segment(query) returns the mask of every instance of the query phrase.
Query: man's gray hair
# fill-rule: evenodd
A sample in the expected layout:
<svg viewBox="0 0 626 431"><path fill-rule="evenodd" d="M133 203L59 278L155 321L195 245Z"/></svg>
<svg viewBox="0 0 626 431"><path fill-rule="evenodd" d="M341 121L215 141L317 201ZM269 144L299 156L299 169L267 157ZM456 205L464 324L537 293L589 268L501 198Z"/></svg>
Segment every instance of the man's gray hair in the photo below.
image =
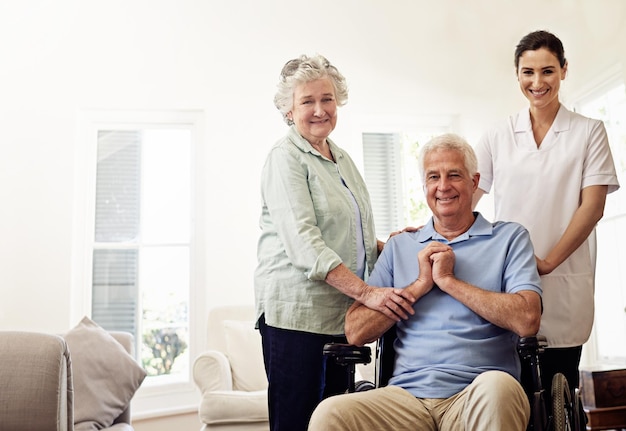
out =
<svg viewBox="0 0 626 431"><path fill-rule="evenodd" d="M420 149L419 160L419 166L422 182L424 179L424 160L426 155L434 151L443 150L449 150L458 151L463 157L465 167L470 175L472 176L478 172L478 165L476 156L474 150L464 138L454 133L446 133L433 138Z"/></svg>

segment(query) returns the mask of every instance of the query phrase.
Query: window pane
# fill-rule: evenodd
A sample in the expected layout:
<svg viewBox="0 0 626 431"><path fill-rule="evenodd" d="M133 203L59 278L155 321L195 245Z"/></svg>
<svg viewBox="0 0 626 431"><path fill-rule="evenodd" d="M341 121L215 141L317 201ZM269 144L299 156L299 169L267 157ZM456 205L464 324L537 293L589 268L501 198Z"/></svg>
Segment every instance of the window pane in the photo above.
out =
<svg viewBox="0 0 626 431"><path fill-rule="evenodd" d="M584 115L603 121L606 128L619 181L622 186L619 190L607 196L606 205L604 215L605 218L614 216L626 213L626 172L626 85L620 84L604 94L580 106L580 112Z"/></svg>
<svg viewBox="0 0 626 431"><path fill-rule="evenodd" d="M186 353L189 340L188 331L189 272L190 268L189 255L189 247L147 247L143 249L140 260L140 279L143 317L142 340L143 338L142 359L144 367L151 376L166 374L182 374L186 377L188 370L188 357Z"/></svg>
<svg viewBox="0 0 626 431"><path fill-rule="evenodd" d="M597 227L598 248L596 273L595 334L597 346L597 355L601 360L610 362L619 361L623 363L626 358L626 345L623 341L626 337L626 275L623 269L623 264L626 250L624 246L626 239L626 214L602 220Z"/></svg>
<svg viewBox="0 0 626 431"><path fill-rule="evenodd" d="M136 335L136 316L138 293L138 253L136 249L124 250L108 250L96 249L93 253L93 280L92 303L92 317L99 325L108 330L126 331Z"/></svg>
<svg viewBox="0 0 626 431"><path fill-rule="evenodd" d="M406 225L415 227L422 226L427 222L432 214L426 202L423 186L423 181L420 175L418 158L420 149L420 145L426 144L435 134L421 133L423 134L405 134L402 141L403 153L404 181L406 193L405 212L404 220Z"/></svg>
<svg viewBox="0 0 626 431"><path fill-rule="evenodd" d="M96 194L95 242L109 242L130 241L137 237L139 229L140 187L140 175L141 131L98 131Z"/></svg>
<svg viewBox="0 0 626 431"><path fill-rule="evenodd" d="M189 130L179 129L153 129L144 131L143 157L142 162L143 178L142 197L143 201L142 234L142 241L146 243L188 243L190 239L190 211L191 181L190 162L191 134Z"/></svg>

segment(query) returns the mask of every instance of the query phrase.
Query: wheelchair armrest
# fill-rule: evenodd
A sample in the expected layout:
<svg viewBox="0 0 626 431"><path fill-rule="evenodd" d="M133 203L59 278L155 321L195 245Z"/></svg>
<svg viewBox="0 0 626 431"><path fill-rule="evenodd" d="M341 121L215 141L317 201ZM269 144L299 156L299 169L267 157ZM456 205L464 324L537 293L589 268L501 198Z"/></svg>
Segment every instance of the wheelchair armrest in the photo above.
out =
<svg viewBox="0 0 626 431"><path fill-rule="evenodd" d="M526 358L530 355L537 355L542 353L547 345L547 340L545 336L533 336L529 337L521 337L518 341L517 345L517 349L519 354L522 358Z"/></svg>
<svg viewBox="0 0 626 431"><path fill-rule="evenodd" d="M541 336L537 335L538 336L523 337L519 338L518 343L518 348L545 348L547 345L547 340L545 336Z"/></svg>
<svg viewBox="0 0 626 431"><path fill-rule="evenodd" d="M323 352L324 356L333 357L338 364L342 365L362 363L363 364L367 364L371 362L371 348L368 346L361 346L361 347L348 344L338 343L329 343L324 345Z"/></svg>

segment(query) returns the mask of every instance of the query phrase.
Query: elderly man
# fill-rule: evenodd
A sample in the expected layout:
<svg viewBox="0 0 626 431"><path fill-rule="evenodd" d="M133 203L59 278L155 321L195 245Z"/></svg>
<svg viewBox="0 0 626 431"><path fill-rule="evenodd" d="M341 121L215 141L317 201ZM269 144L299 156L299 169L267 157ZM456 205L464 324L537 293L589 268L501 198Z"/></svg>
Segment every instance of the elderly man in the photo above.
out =
<svg viewBox="0 0 626 431"><path fill-rule="evenodd" d="M489 222L478 213L472 211L472 196L478 185L479 176L475 154L467 142L457 135L447 134L433 139L422 148L420 160L426 198L433 215L430 221L421 229L396 235L387 243L368 281L371 285L403 287L403 297L413 303L413 314L398 322L355 301L346 316L346 334L349 342L358 345L376 340L393 325L397 324L396 359L392 376L388 386L370 391L330 397L318 406L310 422L309 431L362 430L429 430L522 431L526 429L530 413L528 399L519 381L520 365L516 349L517 336L532 336L538 331L541 314L541 291L532 244L526 229L517 223ZM398 317L406 317L405 313L399 309Z"/></svg>

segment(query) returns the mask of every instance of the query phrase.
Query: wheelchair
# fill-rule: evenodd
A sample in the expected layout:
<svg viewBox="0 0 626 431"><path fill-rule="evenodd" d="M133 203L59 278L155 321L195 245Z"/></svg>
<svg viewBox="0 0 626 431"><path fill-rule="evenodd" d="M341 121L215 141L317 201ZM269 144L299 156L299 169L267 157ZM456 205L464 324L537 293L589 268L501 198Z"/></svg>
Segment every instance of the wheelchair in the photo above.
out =
<svg viewBox="0 0 626 431"><path fill-rule="evenodd" d="M582 402L578 387L571 390L564 375L559 373L555 375L552 381L550 402L548 407L546 394L541 382L540 365L541 356L547 344L545 337L525 337L519 339L517 347L522 369L522 385L529 399L531 414L527 431L582 431L586 429L586 416L582 409ZM335 343L325 344L323 352L327 359L348 367L350 378L348 392L359 392L385 386L391 377L394 365L395 355L393 344L396 337L395 327L391 327L376 343L375 372L375 382L363 381L355 381L355 370L356 364L367 364L371 362L371 349L368 345L360 347L347 344Z"/></svg>

